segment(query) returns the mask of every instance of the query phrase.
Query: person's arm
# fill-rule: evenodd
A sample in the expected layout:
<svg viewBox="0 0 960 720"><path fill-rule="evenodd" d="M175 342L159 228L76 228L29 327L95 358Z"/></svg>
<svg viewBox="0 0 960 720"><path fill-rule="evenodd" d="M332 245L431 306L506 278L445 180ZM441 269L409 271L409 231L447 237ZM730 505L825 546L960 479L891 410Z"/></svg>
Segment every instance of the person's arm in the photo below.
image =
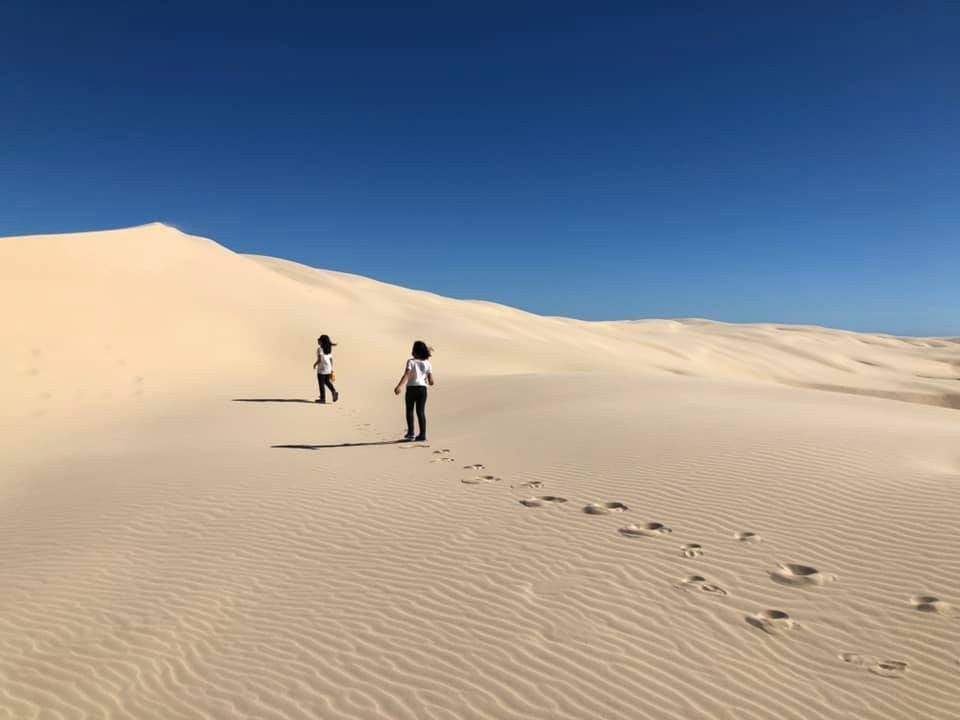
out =
<svg viewBox="0 0 960 720"><path fill-rule="evenodd" d="M312 367L317 370L321 357L320 352L318 349L317 356L317 357Z"/></svg>
<svg viewBox="0 0 960 720"><path fill-rule="evenodd" d="M410 373L409 367L405 369L394 390L395 395L399 395L401 388L405 382L409 379Z"/></svg>
<svg viewBox="0 0 960 720"><path fill-rule="evenodd" d="M427 373L427 380L429 385L432 386L434 385L434 378L431 369L431 371Z"/></svg>

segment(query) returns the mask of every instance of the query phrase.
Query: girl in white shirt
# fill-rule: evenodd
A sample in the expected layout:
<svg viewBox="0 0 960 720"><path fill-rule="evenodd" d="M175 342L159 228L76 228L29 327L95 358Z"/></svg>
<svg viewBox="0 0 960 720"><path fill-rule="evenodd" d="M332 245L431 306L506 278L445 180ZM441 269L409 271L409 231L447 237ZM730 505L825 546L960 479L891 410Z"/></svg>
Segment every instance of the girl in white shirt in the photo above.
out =
<svg viewBox="0 0 960 720"><path fill-rule="evenodd" d="M425 406L427 398L427 386L435 385L430 361L431 351L423 341L418 340L414 344L412 350L412 356L407 362L404 372L394 390L395 394L399 395L402 385L407 384L405 399L407 430L404 440L421 442L426 441L426 427ZM414 436L414 411L415 409L420 430L419 435Z"/></svg>
<svg viewBox="0 0 960 720"><path fill-rule="evenodd" d="M337 402L339 395L331 380L331 376L333 372L333 364L332 347L336 344L332 342L328 335L324 334L318 338L317 359L313 366L316 369L319 388L319 397L317 402L322 404L326 402L325 393L325 388L329 387L332 392L332 398L333 402Z"/></svg>

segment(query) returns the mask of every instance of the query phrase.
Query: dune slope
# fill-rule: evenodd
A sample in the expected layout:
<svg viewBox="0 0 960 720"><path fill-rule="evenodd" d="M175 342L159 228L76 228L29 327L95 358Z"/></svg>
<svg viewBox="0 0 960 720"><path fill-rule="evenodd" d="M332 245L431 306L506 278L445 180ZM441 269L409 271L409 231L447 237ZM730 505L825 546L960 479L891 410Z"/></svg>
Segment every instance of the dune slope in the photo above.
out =
<svg viewBox="0 0 960 720"><path fill-rule="evenodd" d="M0 300L9 311L3 329L0 491L0 718L758 718L954 718L960 715L960 450L960 342L941 338L905 338L805 327L667 320L597 323L542 317L489 303L455 300L269 258L243 256L160 224L110 232L0 239ZM391 391L414 337L434 345L438 383L429 400L430 441L423 446L396 444L402 409ZM334 335L340 403L320 407L310 366L318 333Z"/></svg>

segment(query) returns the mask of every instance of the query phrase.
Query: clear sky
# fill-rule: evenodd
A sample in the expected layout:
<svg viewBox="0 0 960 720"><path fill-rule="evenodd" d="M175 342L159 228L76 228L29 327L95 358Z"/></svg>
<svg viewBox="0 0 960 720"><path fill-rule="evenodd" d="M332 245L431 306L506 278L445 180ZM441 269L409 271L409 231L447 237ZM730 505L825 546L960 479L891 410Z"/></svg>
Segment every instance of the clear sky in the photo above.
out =
<svg viewBox="0 0 960 720"><path fill-rule="evenodd" d="M8 0L0 5L0 235L104 229L160 220L242 251L273 255L458 297L489 299L542 313L597 319L698 316L721 320L808 323L900 334L960 334L960 2L582 2L189 2L59 2Z"/></svg>

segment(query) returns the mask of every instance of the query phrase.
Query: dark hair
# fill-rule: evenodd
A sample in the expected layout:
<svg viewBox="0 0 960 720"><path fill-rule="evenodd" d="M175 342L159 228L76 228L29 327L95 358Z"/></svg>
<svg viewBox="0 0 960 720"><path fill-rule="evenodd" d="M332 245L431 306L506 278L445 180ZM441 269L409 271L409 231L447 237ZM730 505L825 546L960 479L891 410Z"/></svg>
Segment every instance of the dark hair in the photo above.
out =
<svg viewBox="0 0 960 720"><path fill-rule="evenodd" d="M332 348L333 344L329 336L324 334L318 338L318 342L324 354L329 354L332 352Z"/></svg>
<svg viewBox="0 0 960 720"><path fill-rule="evenodd" d="M431 349L421 340L417 340L413 345L412 354L415 359L422 360L428 360L431 356Z"/></svg>

